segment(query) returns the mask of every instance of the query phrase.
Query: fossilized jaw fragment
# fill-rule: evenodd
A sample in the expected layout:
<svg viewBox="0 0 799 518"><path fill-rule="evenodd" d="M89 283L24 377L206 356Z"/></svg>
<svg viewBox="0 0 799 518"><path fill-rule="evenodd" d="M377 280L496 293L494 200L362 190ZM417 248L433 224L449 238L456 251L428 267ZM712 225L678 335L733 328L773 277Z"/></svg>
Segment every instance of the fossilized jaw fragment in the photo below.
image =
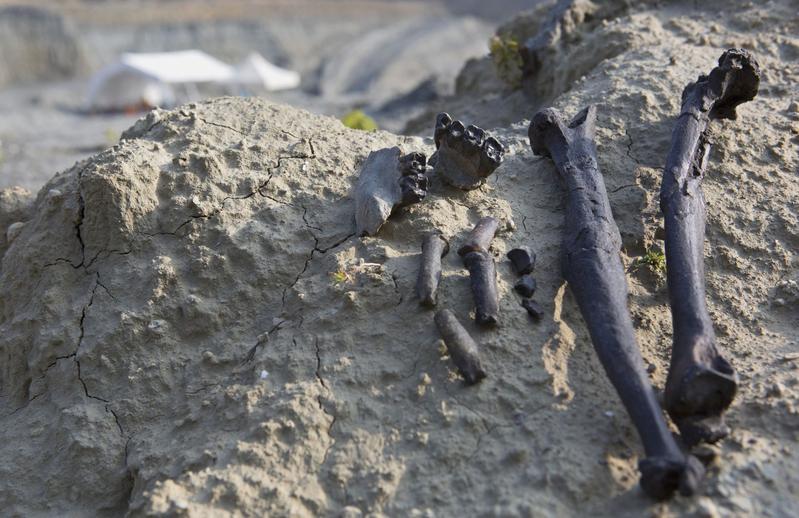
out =
<svg viewBox="0 0 799 518"><path fill-rule="evenodd" d="M437 149L434 171L442 177L444 181L453 186L465 190L471 190L481 186L486 178L491 175L502 162L504 155L504 148L496 138L487 135L485 131L474 125L466 126L460 121L452 119L448 114L442 113L437 116L434 134L434 139Z"/></svg>
<svg viewBox="0 0 799 518"><path fill-rule="evenodd" d="M731 365L718 351L714 330L706 305L704 263L705 217L705 203L701 186L708 160L710 145L706 133L710 120L723 118L736 119L736 106L754 98L758 92L760 74L758 64L746 50L731 49L723 53L716 67L709 74L688 85L683 91L681 112L673 131L671 147L666 160L660 196L661 209L665 219L665 241L668 289L674 328L672 358L665 391L665 406L687 443L692 444L702 441L713 442L730 433L721 416L736 395L738 378Z"/></svg>
<svg viewBox="0 0 799 518"><path fill-rule="evenodd" d="M469 334L450 310L444 309L437 312L435 316L435 323L445 342L451 358L464 378L467 384L475 384L486 377L486 372L482 365L477 345Z"/></svg>
<svg viewBox="0 0 799 518"><path fill-rule="evenodd" d="M360 236L367 235L374 236L396 208L420 202L426 196L428 185L426 173L426 157L420 153L411 153L402 157L399 147L383 149L370 153L363 165L355 188L356 222L356 234Z"/></svg>
<svg viewBox="0 0 799 518"><path fill-rule="evenodd" d="M422 252L421 263L416 286L416 293L421 305L429 307L435 306L437 301L437 291L442 274L441 259L449 252L449 245L446 239L442 236L440 232L434 231L425 236L422 243Z"/></svg>
<svg viewBox="0 0 799 518"><path fill-rule="evenodd" d="M647 458L639 463L642 489L653 498L666 498L678 489L684 494L694 494L703 474L703 468L695 458L683 454L669 430L644 368L627 306L627 290L625 274L619 254L621 240L612 215L603 179L598 167L594 137L596 112L594 107L587 107L567 125L556 111L549 109L535 115L529 129L531 147L536 153L551 157L565 186L566 198L566 220L562 248L562 263L563 273L575 297L592 339L597 355L636 427L643 443Z"/></svg>

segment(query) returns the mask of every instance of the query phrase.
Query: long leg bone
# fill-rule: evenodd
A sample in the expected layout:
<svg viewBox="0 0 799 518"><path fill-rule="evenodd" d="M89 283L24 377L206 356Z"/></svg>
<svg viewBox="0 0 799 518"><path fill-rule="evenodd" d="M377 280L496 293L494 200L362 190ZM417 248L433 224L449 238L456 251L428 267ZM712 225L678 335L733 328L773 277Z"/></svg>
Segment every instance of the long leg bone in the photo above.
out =
<svg viewBox="0 0 799 518"><path fill-rule="evenodd" d="M480 187L486 178L491 175L502 162L504 154L504 148L496 138L487 135L485 131L478 127L471 125L467 127L460 121L454 121L447 113L442 113L437 116L434 134L434 139L437 149L437 153L434 171L452 186L465 190L470 190Z"/></svg>
<svg viewBox="0 0 799 518"><path fill-rule="evenodd" d="M576 299L591 336L597 355L627 410L643 442L646 458L639 462L641 485L645 492L656 499L666 498L679 488L683 494L693 494L704 472L701 464L693 457L683 454L669 430L662 412L646 374L627 307L627 288L624 270L619 255L621 240L612 215L603 179L598 167L594 139L596 110L591 106L581 112L567 125L553 109L545 110L535 115L529 129L530 144L534 152L553 159L567 192L566 221L562 254L563 273Z"/></svg>
<svg viewBox="0 0 799 518"><path fill-rule="evenodd" d="M421 304L428 307L432 307L436 305L437 291L441 276L442 271L441 260L449 251L449 245L446 239L438 232L432 232L425 236L422 245L422 255L421 264L416 286L416 294Z"/></svg>
<svg viewBox="0 0 799 518"><path fill-rule="evenodd" d="M393 211L400 207L420 202L426 195L428 184L425 174L426 158L422 153L411 153L401 157L401 150L397 147L383 149L370 153L363 165L355 190L356 220L356 235L375 235Z"/></svg>
<svg viewBox="0 0 799 518"><path fill-rule="evenodd" d="M707 163L710 146L706 134L709 121L718 118L736 118L735 106L755 98L759 84L759 66L746 50L730 49L722 55L716 68L686 87L682 95L682 108L673 132L671 148L667 157L660 196L661 209L665 217L665 240L668 289L673 321L673 351L665 392L666 408L688 444L718 440L729 432L723 421L722 413L731 403L736 393L738 378L732 366L718 353L713 326L706 307L703 255L705 224L705 203L701 185Z"/></svg>
<svg viewBox="0 0 799 518"><path fill-rule="evenodd" d="M435 322L443 338L452 359L468 384L475 384L487 376L481 362L477 345L450 310L444 309L437 312L435 316Z"/></svg>

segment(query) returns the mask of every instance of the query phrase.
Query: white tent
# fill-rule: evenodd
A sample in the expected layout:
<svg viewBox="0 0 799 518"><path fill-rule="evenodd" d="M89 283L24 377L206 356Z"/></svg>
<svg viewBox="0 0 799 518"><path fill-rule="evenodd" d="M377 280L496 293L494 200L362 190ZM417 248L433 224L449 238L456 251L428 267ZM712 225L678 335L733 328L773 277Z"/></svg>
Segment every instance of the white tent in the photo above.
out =
<svg viewBox="0 0 799 518"><path fill-rule="evenodd" d="M248 55L246 59L236 66L232 83L240 86L252 88L253 87L265 89L267 91L273 91L291 89L298 87L301 79L299 73L279 67L271 63L264 58L257 52L253 52Z"/></svg>
<svg viewBox="0 0 799 518"><path fill-rule="evenodd" d="M100 70L91 80L86 102L88 110L99 111L116 111L156 106L167 107L176 104L175 86L191 87L203 83L228 83L234 78L234 68L198 50L158 53L123 53L118 61Z"/></svg>

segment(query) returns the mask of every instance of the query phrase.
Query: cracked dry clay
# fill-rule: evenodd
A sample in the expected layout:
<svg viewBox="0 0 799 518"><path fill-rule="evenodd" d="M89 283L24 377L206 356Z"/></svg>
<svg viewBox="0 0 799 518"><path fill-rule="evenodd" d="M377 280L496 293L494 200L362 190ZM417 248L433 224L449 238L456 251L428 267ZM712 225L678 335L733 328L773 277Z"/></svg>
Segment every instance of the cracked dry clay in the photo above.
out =
<svg viewBox="0 0 799 518"><path fill-rule="evenodd" d="M765 72L759 98L741 107L740 121L720 121L704 184L708 213L706 263L708 307L720 342L742 376L741 390L727 414L733 434L718 445L701 496L654 504L637 487L638 437L591 348L588 333L558 268L564 208L553 165L528 151L525 120L495 130L479 113L467 118L495 133L507 148L504 162L479 190L464 192L433 182L428 198L390 218L376 238L355 239L351 192L359 167L370 151L391 146L431 154L432 140L353 131L334 120L259 101L225 98L149 115L130 130L120 144L54 177L37 195L31 214L3 257L0 290L2 377L0 408L0 504L7 514L90 515L453 516L467 509L476 516L581 515L635 516L796 514L798 429L796 304L775 288L797 277L797 116L786 97L798 97L799 71L782 56L798 50L796 14L787 1L772 3L773 12L742 2L725 11L719 4L668 3L664 10L642 10L594 27L565 51L585 54L582 46L612 42L620 52L595 65L552 104L566 114L597 102L597 154L623 244L622 257L626 268L651 245L661 220L656 197L682 87L712 66L726 43L750 41ZM492 242L502 320L499 330L483 330L474 325L468 275L455 252L443 257L437 308L450 308L478 344L490 376L467 388L442 350L432 314L413 297L423 234L438 227L456 250L484 215L516 222L516 230L499 232ZM636 337L656 388L663 388L668 365L671 325L664 284L641 268L627 274ZM533 246L542 319L533 323L512 291L517 278L503 254L518 246ZM486 103L491 118L513 117ZM768 20L768 35L746 22ZM695 36L714 23L711 41Z"/></svg>

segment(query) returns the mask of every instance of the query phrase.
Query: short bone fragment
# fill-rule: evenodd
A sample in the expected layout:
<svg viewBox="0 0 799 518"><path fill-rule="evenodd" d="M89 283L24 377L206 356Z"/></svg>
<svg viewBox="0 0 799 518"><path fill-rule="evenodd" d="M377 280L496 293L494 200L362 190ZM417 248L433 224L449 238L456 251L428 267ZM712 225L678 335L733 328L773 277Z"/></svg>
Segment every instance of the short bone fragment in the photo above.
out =
<svg viewBox="0 0 799 518"><path fill-rule="evenodd" d="M498 227L498 222L494 217L482 217L477 223L473 230L468 235L465 242L458 250L458 254L462 257L471 252L478 251L485 251L487 252L493 239Z"/></svg>
<svg viewBox="0 0 799 518"><path fill-rule="evenodd" d="M426 159L422 153L411 153L402 157L399 147L383 149L370 153L363 165L355 190L356 220L356 232L358 236L368 235L374 236L396 208L420 202L426 196L428 181L425 175Z"/></svg>
<svg viewBox="0 0 799 518"><path fill-rule="evenodd" d="M506 255L513 265L514 271L519 275L531 274L534 269L536 258L536 254L527 247L521 247L510 250Z"/></svg>
<svg viewBox="0 0 799 518"><path fill-rule="evenodd" d="M496 138L487 135L483 129L473 125L467 127L460 121L454 121L447 113L441 113L437 116L434 134L434 139L437 149L437 153L434 171L452 186L465 190L470 190L480 187L501 163L504 155L504 148Z"/></svg>
<svg viewBox="0 0 799 518"><path fill-rule="evenodd" d="M471 288L475 303L475 320L479 325L489 326L498 324L499 302L496 280L496 270L493 257L487 251L474 251L466 254L463 259L465 265L469 271Z"/></svg>
<svg viewBox="0 0 799 518"><path fill-rule="evenodd" d="M446 239L437 231L426 235L422 243L422 254L421 263L416 286L416 294L421 304L428 307L432 307L436 305L437 297L437 291L442 274L441 259L449 252L449 245Z"/></svg>
<svg viewBox="0 0 799 518"><path fill-rule="evenodd" d="M639 433L647 456L639 462L642 489L655 499L667 498L678 488L682 494L694 494L703 475L703 468L697 459L682 452L667 426L653 389L650 385L636 341L633 326L627 307L627 288L624 270L619 255L621 244L620 235L613 219L603 179L598 167L594 141L596 110L592 105L582 111L567 125L556 111L548 109L535 115L529 129L531 147L536 154L551 157L566 188L566 220L562 251L562 269L585 320L597 354Z"/></svg>
<svg viewBox="0 0 799 518"><path fill-rule="evenodd" d="M703 441L713 442L725 436L729 431L721 415L731 403L737 391L738 377L730 363L719 353L713 326L706 307L704 264L705 202L701 186L708 160L710 148L707 132L708 123L714 119L736 119L736 106L754 98L759 88L759 66L746 50L730 49L721 56L717 66L709 74L688 85L682 93L682 107L673 132L671 147L666 160L660 196L661 209L665 218L665 245L668 289L673 321L673 346L671 363L665 390L665 406L687 443L694 444Z"/></svg>
<svg viewBox="0 0 799 518"><path fill-rule="evenodd" d="M482 364L477 345L469 334L450 310L444 309L437 312L435 316L435 323L445 342L451 358L464 378L467 384L475 384L487 376Z"/></svg>

